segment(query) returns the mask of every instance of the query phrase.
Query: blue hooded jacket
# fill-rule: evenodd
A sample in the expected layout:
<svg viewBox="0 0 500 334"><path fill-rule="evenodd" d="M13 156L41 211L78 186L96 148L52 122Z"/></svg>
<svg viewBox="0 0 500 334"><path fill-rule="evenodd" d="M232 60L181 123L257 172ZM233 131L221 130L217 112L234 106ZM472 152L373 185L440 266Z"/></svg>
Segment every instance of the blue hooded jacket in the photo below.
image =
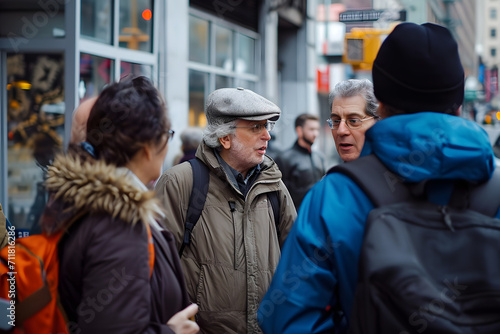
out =
<svg viewBox="0 0 500 334"><path fill-rule="evenodd" d="M265 333L318 333L333 332L335 326L329 310L337 304L335 291L338 283L340 302L349 321L357 279L357 270L365 223L368 214L374 207L370 200L352 180L343 174L333 173L327 175L308 192L300 208L297 219L284 245L282 256L271 285L258 310L259 324ZM476 124L459 117L431 112L393 116L378 122L367 132L362 155L375 154L393 172L407 181L416 182L428 179L463 179L479 182L488 180L495 168L492 148L487 133ZM433 203L446 204L452 191L445 187L433 191L429 198ZM495 217L500 219L500 210Z"/></svg>

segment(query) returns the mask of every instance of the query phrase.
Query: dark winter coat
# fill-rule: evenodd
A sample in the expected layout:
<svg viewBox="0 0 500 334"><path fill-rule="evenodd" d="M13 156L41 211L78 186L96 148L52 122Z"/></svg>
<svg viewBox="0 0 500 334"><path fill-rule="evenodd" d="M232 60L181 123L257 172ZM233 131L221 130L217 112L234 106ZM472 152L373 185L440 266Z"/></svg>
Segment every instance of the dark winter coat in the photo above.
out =
<svg viewBox="0 0 500 334"><path fill-rule="evenodd" d="M163 215L153 194L127 168L117 168L100 162L84 163L70 156L59 156L49 170L46 185L51 194L51 198L42 218L42 225L46 232L68 229L67 235L63 238L59 248L60 264L60 274L59 289L60 299L70 321L68 327L76 333L174 333L165 323L176 313L189 305L180 264L172 234L153 221ZM150 224L154 243L154 269L150 278L149 256L146 224ZM67 224L75 214L83 212L83 217L68 228Z"/></svg>
<svg viewBox="0 0 500 334"><path fill-rule="evenodd" d="M320 180L324 175L326 171L324 157L318 152L310 152L306 148L302 147L297 142L290 148L280 153L275 160L282 173L282 179L291 195L296 208L298 210L303 199L312 186Z"/></svg>

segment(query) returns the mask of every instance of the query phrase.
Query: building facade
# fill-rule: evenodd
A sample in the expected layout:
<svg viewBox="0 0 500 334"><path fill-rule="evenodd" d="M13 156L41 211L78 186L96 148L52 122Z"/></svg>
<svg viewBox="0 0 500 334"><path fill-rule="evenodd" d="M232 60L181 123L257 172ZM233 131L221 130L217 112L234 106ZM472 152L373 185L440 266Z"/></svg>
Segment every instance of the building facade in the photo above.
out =
<svg viewBox="0 0 500 334"><path fill-rule="evenodd" d="M254 90L279 105L284 110L275 135L284 145L294 130L292 125L296 115L305 112L317 113L314 22L315 0L218 0L212 1L188 0L24 0L16 1L0 0L0 88L0 156L0 200L7 214L21 233L27 233L36 223L47 198L42 184L45 170L56 152L67 147L70 135L71 115L81 101L97 94L108 84L128 74L150 76L166 99L173 128L178 134L188 126L205 126L203 108L207 94L218 88L240 86ZM180 151L181 141L175 136L169 147L165 168L170 167L174 156Z"/></svg>
<svg viewBox="0 0 500 334"><path fill-rule="evenodd" d="M480 58L478 78L484 89L484 96L487 103L494 100L491 107L496 109L500 108L500 104L498 100L499 87L498 82L498 68L500 65L500 37L498 36L500 32L500 2L495 0L477 0L478 15L483 19L478 20L477 28L477 40L476 50Z"/></svg>

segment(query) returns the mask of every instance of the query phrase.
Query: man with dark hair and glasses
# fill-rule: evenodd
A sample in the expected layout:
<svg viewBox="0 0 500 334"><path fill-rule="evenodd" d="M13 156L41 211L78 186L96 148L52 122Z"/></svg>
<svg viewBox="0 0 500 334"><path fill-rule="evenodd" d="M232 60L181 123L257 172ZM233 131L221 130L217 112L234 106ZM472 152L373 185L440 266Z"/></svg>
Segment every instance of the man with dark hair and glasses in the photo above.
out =
<svg viewBox="0 0 500 334"><path fill-rule="evenodd" d="M223 88L213 92L208 96L205 111L208 123L195 156L209 169L208 194L200 217L192 231L190 243L184 248L181 259L184 269L190 300L200 305L197 320L202 333L261 333L257 322L257 308L269 285L281 254L281 249L296 216L296 211L288 191L281 179L281 173L274 161L265 155L270 135L282 111L273 103L250 90L240 88ZM166 220L168 228L174 233L178 248L183 244L186 216L193 185L193 168L190 163L182 163L167 170L158 181L156 188L169 214ZM278 215L274 214L271 196L276 200Z"/></svg>
<svg viewBox="0 0 500 334"><path fill-rule="evenodd" d="M351 161L356 159L360 156L365 140L365 133L376 121L379 117L376 113L378 106L377 101L373 92L373 85L368 79L357 80L353 79L339 82L334 88L329 97L329 102L331 115L327 120L328 125L332 129L332 133L339 156L345 162Z"/></svg>

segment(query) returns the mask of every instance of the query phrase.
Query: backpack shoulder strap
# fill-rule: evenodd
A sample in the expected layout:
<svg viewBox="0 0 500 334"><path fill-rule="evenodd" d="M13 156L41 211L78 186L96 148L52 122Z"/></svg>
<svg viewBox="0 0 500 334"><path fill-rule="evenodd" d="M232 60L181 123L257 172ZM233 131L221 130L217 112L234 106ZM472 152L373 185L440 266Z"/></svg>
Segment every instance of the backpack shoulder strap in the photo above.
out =
<svg viewBox="0 0 500 334"><path fill-rule="evenodd" d="M148 244L149 262L148 260L150 270L149 277L151 278L153 272L155 259L154 244L150 225L149 224L145 222L144 224L145 224L147 231L148 240Z"/></svg>
<svg viewBox="0 0 500 334"><path fill-rule="evenodd" d="M349 162L340 164L331 168L327 173L341 173L348 176L356 183L377 207L403 201L412 198L412 194L399 176L389 171L385 165L373 154Z"/></svg>
<svg viewBox="0 0 500 334"><path fill-rule="evenodd" d="M278 240L280 239L281 233L278 227L279 226L280 216L280 204L277 191L273 191L273 192L268 193L268 198L270 202L273 212L276 229Z"/></svg>
<svg viewBox="0 0 500 334"><path fill-rule="evenodd" d="M188 161L191 165L193 173L193 185L189 202L186 218L183 242L179 251L179 256L181 258L185 247L189 245L191 240L191 235L193 230L201 215L204 206L208 191L209 179L209 170L207 166L197 158L195 158Z"/></svg>
<svg viewBox="0 0 500 334"><path fill-rule="evenodd" d="M382 162L373 154L358 159L354 161L337 165L331 168L328 173L338 172L349 176L364 192L377 207L404 201L413 198L411 188L397 175L388 170ZM498 190L500 187L500 169L496 168L490 180L471 188L469 208L486 215L493 218L500 208L500 196L498 196Z"/></svg>
<svg viewBox="0 0 500 334"><path fill-rule="evenodd" d="M494 217L497 213L500 207L500 196L498 196L498 189L500 189L500 168L496 168L492 176L489 181L483 183L475 187L472 191L470 198L470 208L474 210L484 214L490 217Z"/></svg>

